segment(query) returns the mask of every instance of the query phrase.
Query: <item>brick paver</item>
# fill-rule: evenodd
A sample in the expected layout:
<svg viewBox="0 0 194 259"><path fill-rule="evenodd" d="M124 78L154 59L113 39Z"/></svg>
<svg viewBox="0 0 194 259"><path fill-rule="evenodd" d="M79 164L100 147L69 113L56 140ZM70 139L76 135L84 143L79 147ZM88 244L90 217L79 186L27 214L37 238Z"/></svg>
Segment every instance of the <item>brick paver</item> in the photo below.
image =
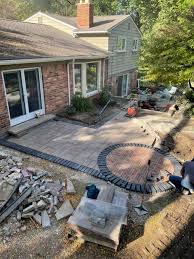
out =
<svg viewBox="0 0 194 259"><path fill-rule="evenodd" d="M129 182L137 183L142 184L145 182L145 177L147 173L148 168L147 163L148 165L148 160L151 160L151 163L149 171L149 176L154 176L158 177L166 170L172 174L174 173L174 167L171 161L164 156L153 149L149 149L144 147L135 147L129 146L127 147L121 147L112 151L107 157L107 166L112 173L116 175Z"/></svg>
<svg viewBox="0 0 194 259"><path fill-rule="evenodd" d="M15 143L62 158L93 168L98 169L97 163L97 159L101 151L110 145L117 143L127 143L131 142L148 144L148 145L152 144L154 137L143 131L140 124L134 119L129 119L124 116L126 112L122 112L116 116L111 120L99 128L95 129L85 127L60 121L51 121L31 130L29 133L18 139L14 138L10 138L9 140Z"/></svg>

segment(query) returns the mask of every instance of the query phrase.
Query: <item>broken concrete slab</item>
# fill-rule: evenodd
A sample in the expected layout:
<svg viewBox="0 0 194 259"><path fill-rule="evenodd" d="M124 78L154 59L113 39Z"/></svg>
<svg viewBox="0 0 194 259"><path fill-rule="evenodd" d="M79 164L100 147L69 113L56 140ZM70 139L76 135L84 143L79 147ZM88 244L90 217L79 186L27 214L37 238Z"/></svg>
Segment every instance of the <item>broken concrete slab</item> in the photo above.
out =
<svg viewBox="0 0 194 259"><path fill-rule="evenodd" d="M42 225L42 218L40 214L38 213L37 213L33 215L33 218L36 222L37 223L40 225Z"/></svg>
<svg viewBox="0 0 194 259"><path fill-rule="evenodd" d="M69 200L67 202L66 200L58 210L55 215L57 220L60 220L69 216L72 215L72 214L74 210Z"/></svg>
<svg viewBox="0 0 194 259"><path fill-rule="evenodd" d="M41 217L42 227L45 228L47 228L51 226L51 224L49 216L46 210L44 210L43 212L42 210Z"/></svg>
<svg viewBox="0 0 194 259"><path fill-rule="evenodd" d="M9 197L14 188L12 184L11 186L9 183L6 182L8 181L4 181L0 183L0 201L6 201Z"/></svg>
<svg viewBox="0 0 194 259"><path fill-rule="evenodd" d="M32 205L29 206L23 210L23 213L28 213L32 211L37 209L37 206L36 202L33 202Z"/></svg>
<svg viewBox="0 0 194 259"><path fill-rule="evenodd" d="M54 196L58 196L59 192L61 191L63 187L61 183L59 182L61 181L57 181L55 182L46 182L46 189L50 189L50 193Z"/></svg>
<svg viewBox="0 0 194 259"><path fill-rule="evenodd" d="M34 216L34 212L31 212L27 213L23 213L22 215L22 219L26 219L31 218Z"/></svg>
<svg viewBox="0 0 194 259"><path fill-rule="evenodd" d="M71 180L67 179L66 193L69 194L75 194L76 192L73 184Z"/></svg>

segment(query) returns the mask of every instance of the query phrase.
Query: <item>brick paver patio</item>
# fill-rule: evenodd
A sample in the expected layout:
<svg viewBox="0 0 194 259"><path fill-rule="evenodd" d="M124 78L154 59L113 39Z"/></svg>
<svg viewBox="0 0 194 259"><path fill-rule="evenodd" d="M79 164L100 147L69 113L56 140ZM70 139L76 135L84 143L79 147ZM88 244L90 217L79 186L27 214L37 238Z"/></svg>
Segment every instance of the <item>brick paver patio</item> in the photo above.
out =
<svg viewBox="0 0 194 259"><path fill-rule="evenodd" d="M174 173L174 167L171 161L164 156L153 149L149 149L144 147L137 147L130 146L126 147L121 147L114 150L108 155L106 159L107 163L107 166L111 172L115 175L120 177L125 180L129 182L141 184L145 184L145 180L148 170L148 160L152 161L151 162L148 176L160 177L161 175L165 175L166 171L165 170L172 174Z"/></svg>
<svg viewBox="0 0 194 259"><path fill-rule="evenodd" d="M96 169L98 170L97 159L101 151L112 144L119 143L127 143L131 142L136 143L141 143L151 145L154 140L154 136L148 135L148 133L143 130L137 120L124 117L125 112L121 111L121 113L116 116L111 120L99 128L95 129L81 126L60 121L51 121L41 125L36 128L32 129L29 133L18 139L16 138L10 138L9 140L15 143L41 151L65 159Z"/></svg>

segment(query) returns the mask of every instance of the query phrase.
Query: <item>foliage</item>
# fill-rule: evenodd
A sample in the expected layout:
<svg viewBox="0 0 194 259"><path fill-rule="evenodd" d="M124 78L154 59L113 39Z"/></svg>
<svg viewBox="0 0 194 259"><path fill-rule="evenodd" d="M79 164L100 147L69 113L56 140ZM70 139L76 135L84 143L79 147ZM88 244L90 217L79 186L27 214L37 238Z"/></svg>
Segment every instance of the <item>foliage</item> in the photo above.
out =
<svg viewBox="0 0 194 259"><path fill-rule="evenodd" d="M105 86L100 93L99 102L99 104L103 106L107 104L107 103L110 99L110 94L108 88L108 87Z"/></svg>
<svg viewBox="0 0 194 259"><path fill-rule="evenodd" d="M72 106L68 106L66 110L66 113L70 115L72 115L76 114L76 108L75 107L71 105Z"/></svg>
<svg viewBox="0 0 194 259"><path fill-rule="evenodd" d="M188 90L187 92L186 90L185 96L190 102L194 103L194 91L190 90Z"/></svg>
<svg viewBox="0 0 194 259"><path fill-rule="evenodd" d="M194 60L194 54L193 56L194 48L194 1L182 0L173 0L169 1L160 1L163 3L163 7L156 22L153 27L151 32L146 34L144 40L143 53L142 51L144 65L148 67L149 70L148 75L148 79L169 83L170 82L177 85L185 84L188 80L193 78Z"/></svg>
<svg viewBox="0 0 194 259"><path fill-rule="evenodd" d="M84 97L79 94L75 94L72 99L72 105L76 110L76 112L88 112L94 110L94 105L90 99Z"/></svg>

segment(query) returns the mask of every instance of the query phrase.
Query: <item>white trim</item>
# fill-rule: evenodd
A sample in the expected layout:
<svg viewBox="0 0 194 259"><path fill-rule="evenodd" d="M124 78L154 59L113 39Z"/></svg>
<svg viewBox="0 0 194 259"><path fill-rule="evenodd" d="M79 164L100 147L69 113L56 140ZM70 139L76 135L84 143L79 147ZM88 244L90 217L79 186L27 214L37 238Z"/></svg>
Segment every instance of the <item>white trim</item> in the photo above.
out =
<svg viewBox="0 0 194 259"><path fill-rule="evenodd" d="M45 107L44 96L43 85L41 69L40 67L30 67L26 68L19 68L17 69L5 70L1 72L2 74L4 90L6 100L10 123L11 126L14 126L29 120L35 118L36 113L40 113L41 115L45 114ZM23 115L12 119L10 115L10 111L8 102L7 97L6 84L5 86L4 74L6 73L17 72L19 71L20 72L22 84L22 88L24 96L25 114ZM30 112L29 111L29 107L27 93L25 75L25 71L29 71L27 70L38 70L39 83L40 91L41 105L41 109L36 111Z"/></svg>
<svg viewBox="0 0 194 259"><path fill-rule="evenodd" d="M25 59L21 59L13 60L15 59L7 60L0 61L0 66L3 65L3 66L10 65L31 64L44 63L55 62L59 62L72 61L72 59L78 60L81 59L79 60L85 59L83 60L90 59L103 59L109 56L107 55L103 54L105 55L93 56L77 56L61 57L47 58L43 58Z"/></svg>
<svg viewBox="0 0 194 259"><path fill-rule="evenodd" d="M78 31L74 30L73 32L73 36L77 35L78 34L109 34L109 32L107 31Z"/></svg>
<svg viewBox="0 0 194 259"><path fill-rule="evenodd" d="M31 18L33 18L39 15L42 15L52 20L62 24L69 27L69 28L73 29L77 29L77 28L65 22L63 22L60 20L52 17L40 11L39 12L31 16L25 20L23 21L26 22L30 22Z"/></svg>

